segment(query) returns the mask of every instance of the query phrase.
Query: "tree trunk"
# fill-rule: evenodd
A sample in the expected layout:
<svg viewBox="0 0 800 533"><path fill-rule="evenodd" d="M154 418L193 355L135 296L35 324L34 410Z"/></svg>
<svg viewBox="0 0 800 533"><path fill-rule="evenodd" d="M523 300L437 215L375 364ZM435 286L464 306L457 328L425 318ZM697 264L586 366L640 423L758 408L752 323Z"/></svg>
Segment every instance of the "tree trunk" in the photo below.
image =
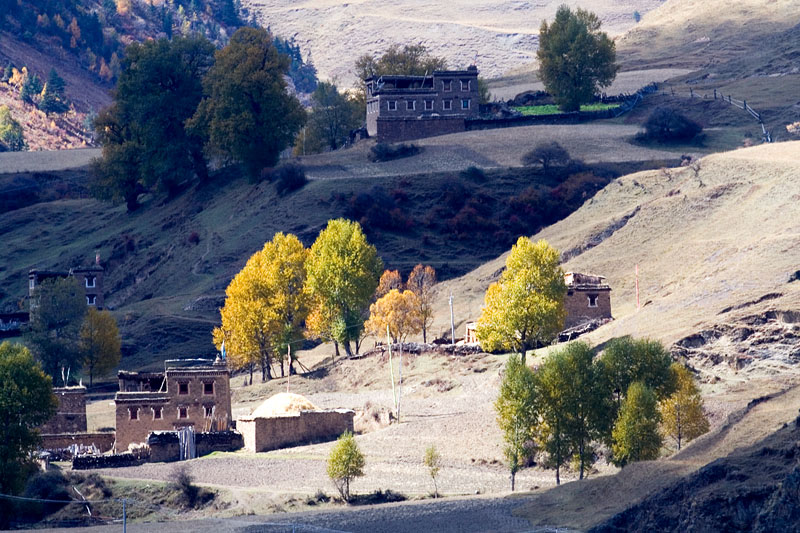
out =
<svg viewBox="0 0 800 533"><path fill-rule="evenodd" d="M580 462L579 475L579 479L582 480L584 476L584 469L585 465L584 452L585 447L584 442L582 439L581 442L579 446Z"/></svg>
<svg viewBox="0 0 800 533"><path fill-rule="evenodd" d="M254 364L250 362L249 367L249 375L250 373L249 385L252 385L253 383Z"/></svg>
<svg viewBox="0 0 800 533"><path fill-rule="evenodd" d="M89 368L90 378L90 388L92 387L93 383L93 368L91 367ZM680 447L680 443L679 441L679 445Z"/></svg>
<svg viewBox="0 0 800 533"><path fill-rule="evenodd" d="M512 471L510 475L511 481L511 489L513 493L515 490L515 478L516 472L514 471Z"/></svg>
<svg viewBox="0 0 800 533"><path fill-rule="evenodd" d="M284 361L282 359L280 362L281 376L282 378L285 377L284 365Z"/></svg>
<svg viewBox="0 0 800 533"><path fill-rule="evenodd" d="M520 350L521 361L523 366L527 365L526 364L526 353L527 351L525 347L523 345Z"/></svg>
<svg viewBox="0 0 800 533"><path fill-rule="evenodd" d="M342 343L346 354L349 359L353 355L349 340L346 341Z"/></svg>
<svg viewBox="0 0 800 533"><path fill-rule="evenodd" d="M339 345L338 341L334 340L333 343L334 343L335 353L335 357L339 357L340 355Z"/></svg>
<svg viewBox="0 0 800 533"><path fill-rule="evenodd" d="M426 336L426 328L424 322L423 324L422 330L423 338L423 343L427 343Z"/></svg>

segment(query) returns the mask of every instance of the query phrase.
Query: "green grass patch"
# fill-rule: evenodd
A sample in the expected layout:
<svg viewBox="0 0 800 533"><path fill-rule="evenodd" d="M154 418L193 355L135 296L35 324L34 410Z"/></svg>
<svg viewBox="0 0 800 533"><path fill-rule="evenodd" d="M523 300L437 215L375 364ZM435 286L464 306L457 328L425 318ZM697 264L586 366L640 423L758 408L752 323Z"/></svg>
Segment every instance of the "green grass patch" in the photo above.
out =
<svg viewBox="0 0 800 533"><path fill-rule="evenodd" d="M523 116L541 116L558 114L562 112L556 104L551 104L547 105L523 106L512 107L517 111L521 112ZM603 111L620 107L619 104L610 104L599 103L595 104L582 105L580 109L583 112Z"/></svg>

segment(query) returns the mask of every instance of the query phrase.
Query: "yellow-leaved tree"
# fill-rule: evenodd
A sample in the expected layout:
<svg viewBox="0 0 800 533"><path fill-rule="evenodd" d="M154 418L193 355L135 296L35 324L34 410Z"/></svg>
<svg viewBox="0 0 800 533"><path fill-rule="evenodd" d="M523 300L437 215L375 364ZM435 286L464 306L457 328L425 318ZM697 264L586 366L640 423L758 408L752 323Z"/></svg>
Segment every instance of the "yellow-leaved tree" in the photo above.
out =
<svg viewBox="0 0 800 533"><path fill-rule="evenodd" d="M109 311L100 311L93 307L89 307L80 331L79 347L82 365L89 373L90 386L92 386L94 375L102 376L114 369L121 359L121 342L117 323Z"/></svg>
<svg viewBox="0 0 800 533"><path fill-rule="evenodd" d="M370 316L365 326L366 330L380 338L385 334L388 325L390 335L394 343L403 342L409 334L418 334L422 329L422 319L419 309L419 301L415 293L409 290L401 291L393 289L370 306Z"/></svg>
<svg viewBox="0 0 800 533"><path fill-rule="evenodd" d="M305 291L307 250L295 235L278 233L248 260L245 266L234 278L226 290L225 306L221 310L222 325L213 331L213 341L219 350L224 340L231 367L250 369L250 384L255 365L261 365L263 381L272 378L271 366L274 360L282 361L288 345L299 342L303 337L303 325L308 313L309 299ZM289 361L289 372L293 373L293 361Z"/></svg>
<svg viewBox="0 0 800 533"><path fill-rule="evenodd" d="M535 243L526 237L520 237L513 247L506 261L506 267L499 281L490 285L485 296L485 306L478 321L476 333L482 348L487 351L506 350L519 352L524 365L526 351L551 342L563 327L566 314L564 304L566 289L563 270L560 266L559 252L542 239Z"/></svg>
<svg viewBox="0 0 800 533"><path fill-rule="evenodd" d="M436 283L436 274L434 269L430 266L424 266L418 263L409 275L407 283L407 288L416 294L419 304L419 310L422 322L422 328L423 342L427 342L427 330L431 325L433 318L433 311L432 307L433 297L433 288Z"/></svg>
<svg viewBox="0 0 800 533"><path fill-rule="evenodd" d="M673 363L670 368L675 385L675 392L670 396L659 403L659 409L662 420L662 431L668 436L673 438L676 442L679 451L683 441L688 442L709 431L709 422L703 410L703 403L702 398L691 373L687 368L678 363Z"/></svg>
<svg viewBox="0 0 800 533"><path fill-rule="evenodd" d="M325 339L334 340L338 356L338 345L342 344L347 355L352 355L351 341L355 341L357 354L364 329L365 316L383 270L383 263L374 247L367 240L359 224L345 219L336 219L328 222L327 226L318 236L310 250L307 263L307 290L313 301L313 310L307 322L309 330Z"/></svg>
<svg viewBox="0 0 800 533"><path fill-rule="evenodd" d="M404 288L402 280L398 270L385 270L381 276L374 296L376 300L381 298L387 294L393 289L402 291Z"/></svg>

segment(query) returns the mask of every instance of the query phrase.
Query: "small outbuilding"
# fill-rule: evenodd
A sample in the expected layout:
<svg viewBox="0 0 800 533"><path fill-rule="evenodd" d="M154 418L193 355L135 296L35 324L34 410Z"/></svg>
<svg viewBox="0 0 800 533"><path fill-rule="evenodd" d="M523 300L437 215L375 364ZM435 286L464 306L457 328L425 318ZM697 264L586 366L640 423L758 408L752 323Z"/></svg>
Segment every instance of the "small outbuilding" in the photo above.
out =
<svg viewBox="0 0 800 533"><path fill-rule="evenodd" d="M306 398L300 395L291 393L279 393L269 398L254 410L251 415L239 418L236 423L237 430L243 435L245 449L252 452L261 452L304 443L337 439L344 432L353 430L354 411L345 409L322 410L318 408Z"/></svg>

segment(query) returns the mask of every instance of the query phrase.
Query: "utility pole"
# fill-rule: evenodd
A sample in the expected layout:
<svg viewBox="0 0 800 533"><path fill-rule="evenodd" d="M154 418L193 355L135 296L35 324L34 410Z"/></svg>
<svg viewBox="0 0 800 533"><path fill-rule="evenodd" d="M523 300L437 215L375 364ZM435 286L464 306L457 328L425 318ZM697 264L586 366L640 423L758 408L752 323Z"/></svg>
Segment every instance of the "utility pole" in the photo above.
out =
<svg viewBox="0 0 800 533"><path fill-rule="evenodd" d="M451 328L451 344L455 344L454 322L453 303L453 297L452 290L450 291L449 304L450 308Z"/></svg>
<svg viewBox="0 0 800 533"><path fill-rule="evenodd" d="M387 342L389 353L389 359L390 373L392 386L393 398L395 410L396 419L400 420L399 419L399 408L397 396L395 389L395 382L393 369L392 352L392 341L390 335L389 325L387 323Z"/></svg>
<svg viewBox="0 0 800 533"><path fill-rule="evenodd" d="M123 497L122 501L123 519L122 517L123 525L123 533L126 533L127 529L126 508L126 499L124 498Z"/></svg>

